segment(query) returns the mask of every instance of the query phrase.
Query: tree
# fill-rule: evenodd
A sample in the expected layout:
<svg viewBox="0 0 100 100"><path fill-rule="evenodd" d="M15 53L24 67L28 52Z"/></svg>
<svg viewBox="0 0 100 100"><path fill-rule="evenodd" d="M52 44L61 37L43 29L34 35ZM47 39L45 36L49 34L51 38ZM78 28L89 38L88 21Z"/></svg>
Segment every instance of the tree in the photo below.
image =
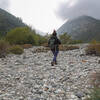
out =
<svg viewBox="0 0 100 100"><path fill-rule="evenodd" d="M11 31L7 33L6 38L7 41L11 44L34 44L35 43L34 40L35 42L34 38L34 34L36 33L32 33L31 29L28 27L19 27L21 28L16 28L11 30Z"/></svg>
<svg viewBox="0 0 100 100"><path fill-rule="evenodd" d="M60 35L59 36L62 44L69 44L71 40L71 36L69 35L65 32L66 33L64 33Z"/></svg>

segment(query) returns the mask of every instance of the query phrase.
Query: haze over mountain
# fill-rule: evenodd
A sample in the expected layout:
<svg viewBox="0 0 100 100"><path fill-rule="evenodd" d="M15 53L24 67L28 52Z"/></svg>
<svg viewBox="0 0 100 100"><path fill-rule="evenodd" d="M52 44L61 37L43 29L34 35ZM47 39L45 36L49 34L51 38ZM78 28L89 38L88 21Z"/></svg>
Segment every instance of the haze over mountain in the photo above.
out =
<svg viewBox="0 0 100 100"><path fill-rule="evenodd" d="M0 0L0 8L7 10L9 9L10 5L10 0Z"/></svg>
<svg viewBox="0 0 100 100"><path fill-rule="evenodd" d="M29 26L25 24L25 22L24 24L20 18L16 17L8 12L0 8L0 36L5 34L10 30L17 27L20 27ZM36 30L36 33L43 35L47 34L37 29L33 28L32 29Z"/></svg>
<svg viewBox="0 0 100 100"><path fill-rule="evenodd" d="M21 27L26 26L22 21L21 19L16 17L4 10L0 8L0 35L4 35L5 34L10 30L17 27Z"/></svg>
<svg viewBox="0 0 100 100"><path fill-rule="evenodd" d="M96 40L100 40L100 20L98 20L92 17L88 16L82 16L78 17L74 19L68 21L63 24L57 31L60 35L61 34L65 32L66 32L71 35L73 39L77 40L81 40L85 42L91 41L91 40L95 39Z"/></svg>

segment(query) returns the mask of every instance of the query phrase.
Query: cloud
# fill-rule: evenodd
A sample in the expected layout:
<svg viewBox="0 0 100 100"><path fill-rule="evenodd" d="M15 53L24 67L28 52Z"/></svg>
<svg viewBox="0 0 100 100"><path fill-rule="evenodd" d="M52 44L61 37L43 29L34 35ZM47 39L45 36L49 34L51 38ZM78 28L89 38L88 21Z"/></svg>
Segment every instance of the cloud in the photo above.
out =
<svg viewBox="0 0 100 100"><path fill-rule="evenodd" d="M9 2L11 1L7 0L0 0L0 8L7 10L9 9Z"/></svg>
<svg viewBox="0 0 100 100"><path fill-rule="evenodd" d="M79 16L86 15L94 17L98 19L100 19L100 12L99 14L100 10L100 0L71 0L68 2L63 2L63 3L59 5L58 10L57 9L56 13L60 18L64 20L67 19L71 19Z"/></svg>

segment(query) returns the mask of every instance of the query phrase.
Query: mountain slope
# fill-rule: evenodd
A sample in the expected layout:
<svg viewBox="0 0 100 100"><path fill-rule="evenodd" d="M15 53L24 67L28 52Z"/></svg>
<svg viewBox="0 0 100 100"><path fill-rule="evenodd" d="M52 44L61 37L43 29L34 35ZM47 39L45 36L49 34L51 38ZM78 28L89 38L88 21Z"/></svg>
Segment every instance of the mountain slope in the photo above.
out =
<svg viewBox="0 0 100 100"><path fill-rule="evenodd" d="M66 32L71 35L73 39L80 40L84 40L82 41L86 42L90 41L94 39L96 40L100 40L100 20L98 20L89 16L81 16L75 19L71 20L70 20L61 26L57 31L59 34Z"/></svg>
<svg viewBox="0 0 100 100"><path fill-rule="evenodd" d="M17 27L22 27L26 25L22 22L22 20L21 19L16 17L4 10L0 8L0 35L4 35L5 34L10 30Z"/></svg>

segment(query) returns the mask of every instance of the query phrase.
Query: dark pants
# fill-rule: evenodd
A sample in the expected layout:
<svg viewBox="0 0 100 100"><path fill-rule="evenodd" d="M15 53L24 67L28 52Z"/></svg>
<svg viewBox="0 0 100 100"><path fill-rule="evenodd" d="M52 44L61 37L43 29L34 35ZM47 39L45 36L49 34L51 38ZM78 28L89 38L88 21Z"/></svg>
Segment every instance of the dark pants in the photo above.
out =
<svg viewBox="0 0 100 100"><path fill-rule="evenodd" d="M58 56L59 51L53 51L52 49L53 56L54 54L53 61L56 62L57 54Z"/></svg>

